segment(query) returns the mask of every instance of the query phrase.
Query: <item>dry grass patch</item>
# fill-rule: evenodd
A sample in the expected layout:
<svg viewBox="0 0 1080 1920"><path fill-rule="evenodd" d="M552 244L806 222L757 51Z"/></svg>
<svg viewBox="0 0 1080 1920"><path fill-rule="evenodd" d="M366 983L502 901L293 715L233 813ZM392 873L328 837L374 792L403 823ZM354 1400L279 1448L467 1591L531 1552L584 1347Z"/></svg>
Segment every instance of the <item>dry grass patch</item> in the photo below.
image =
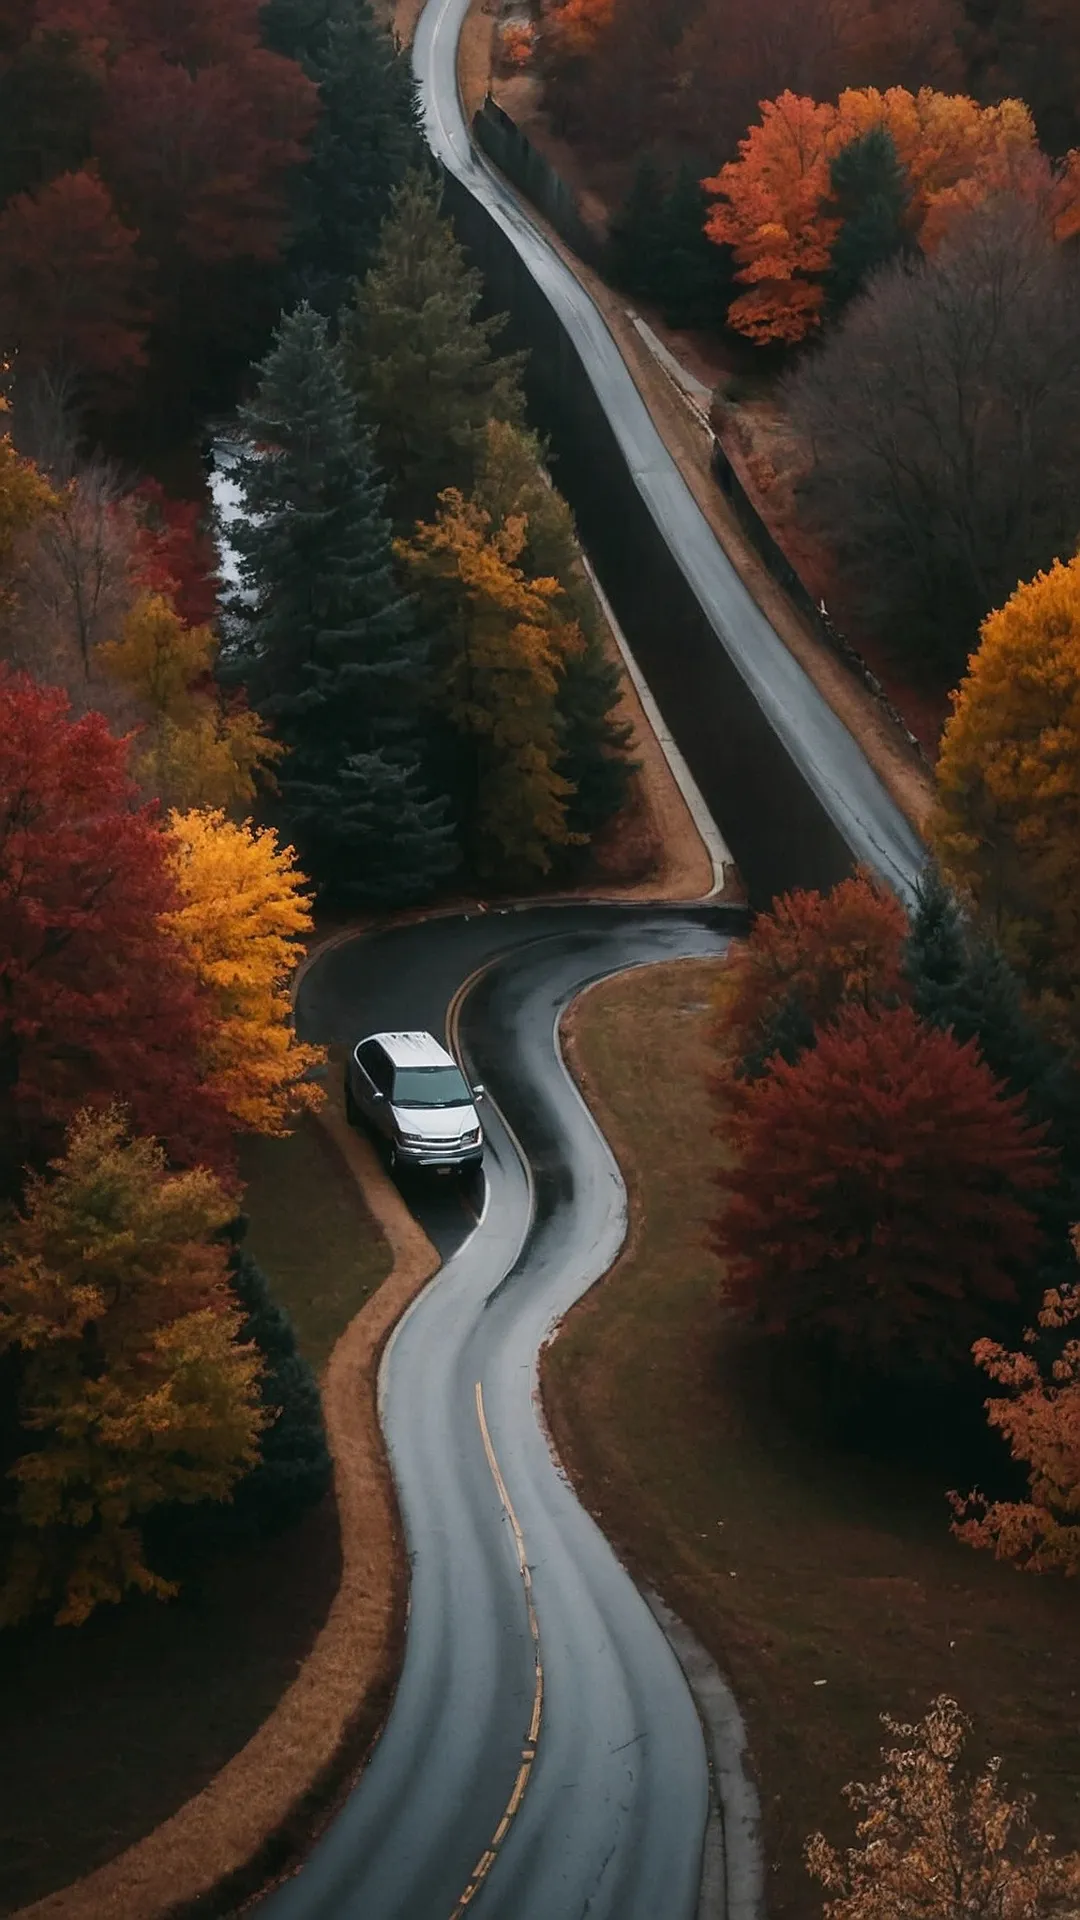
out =
<svg viewBox="0 0 1080 1920"><path fill-rule="evenodd" d="M574 1310L543 1361L544 1400L560 1451L586 1501L629 1562L685 1618L731 1678L747 1718L763 1802L772 1920L809 1920L822 1906L800 1863L803 1837L820 1825L840 1838L846 1829L838 1792L844 1780L876 1773L880 1710L916 1718L935 1694L948 1689L976 1717L982 1744L1005 1754L1010 1782L1036 1792L1041 1824L1070 1846L1080 1845L1080 1670L1075 1591L1062 1581L1025 1579L952 1541L941 1481L816 1443L777 1415L763 1358L723 1323L718 1265L704 1247L705 1224L716 1201L709 1174L718 1157L703 1083L709 998L720 962L685 961L641 971L596 987L576 1005L565 1024L569 1058L627 1176L632 1198L631 1241L611 1277ZM642 1099L642 1063L649 1063L648 1101Z"/></svg>
<svg viewBox="0 0 1080 1920"><path fill-rule="evenodd" d="M246 1185L245 1207L251 1219L246 1245L268 1278L275 1298L291 1315L301 1349L316 1371L321 1371L337 1338L390 1271L392 1260L388 1244L368 1213L355 1179L323 1123L307 1115L286 1139L252 1138L242 1144L241 1169ZM333 1100L339 1098L338 1075L333 1075Z"/></svg>

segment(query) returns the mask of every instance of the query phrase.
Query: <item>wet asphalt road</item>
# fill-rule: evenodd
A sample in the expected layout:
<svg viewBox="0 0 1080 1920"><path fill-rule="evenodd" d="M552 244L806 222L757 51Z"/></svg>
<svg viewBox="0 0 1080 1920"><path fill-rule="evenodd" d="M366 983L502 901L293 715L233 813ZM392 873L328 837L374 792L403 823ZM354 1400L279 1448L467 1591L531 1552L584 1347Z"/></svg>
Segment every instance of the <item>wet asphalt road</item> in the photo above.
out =
<svg viewBox="0 0 1080 1920"><path fill-rule="evenodd" d="M556 1468L539 1423L534 1398L538 1349L561 1314L612 1263L625 1229L625 1196L615 1163L563 1067L554 1038L559 1009L586 983L629 965L723 951L731 921L722 911L578 906L431 921L337 947L319 960L303 980L297 1016L305 1037L343 1043L384 1027L425 1026L440 1034L458 986L484 966L463 1003L456 1037L468 1072L487 1086L485 1181L479 1221L436 1195L434 1222L449 1253L442 1270L399 1327L383 1364L382 1413L403 1513L412 1574L405 1666L388 1724L351 1798L301 1870L259 1909L270 1920L448 1920L466 1912L493 1920L694 1920L709 1782L701 1730L681 1672L643 1600Z"/></svg>
<svg viewBox="0 0 1080 1920"><path fill-rule="evenodd" d="M917 836L891 798L858 745L772 627L725 554L659 434L603 318L583 286L531 221L509 188L470 143L457 88L456 47L470 0L428 0L415 34L413 53L429 142L440 161L485 206L504 231L563 323L608 417L638 489L723 647L857 860L867 863L904 896L909 896L926 857ZM724 715L716 715L717 741L722 750Z"/></svg>

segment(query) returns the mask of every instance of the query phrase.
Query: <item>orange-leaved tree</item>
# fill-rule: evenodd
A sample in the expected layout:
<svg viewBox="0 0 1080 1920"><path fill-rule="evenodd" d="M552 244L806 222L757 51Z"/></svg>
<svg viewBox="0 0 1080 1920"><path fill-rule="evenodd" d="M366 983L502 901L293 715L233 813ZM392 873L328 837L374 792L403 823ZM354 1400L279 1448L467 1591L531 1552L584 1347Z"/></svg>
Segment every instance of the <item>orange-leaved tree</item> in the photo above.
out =
<svg viewBox="0 0 1080 1920"><path fill-rule="evenodd" d="M769 342L796 343L817 326L824 300L823 279L840 224L825 211L829 185L830 136L836 125L836 107L785 91L775 100L761 103L761 120L740 143L740 159L728 163L716 177L704 181L705 188L718 197L707 218L706 231L711 240L732 246L738 266L737 278L749 289L734 300L728 314L730 325L760 344Z"/></svg>
<svg viewBox="0 0 1080 1920"><path fill-rule="evenodd" d="M850 1783L844 1795L856 1816L856 1844L840 1852L819 1833L810 1838L805 1852L809 1871L831 1896L823 1908L826 1920L970 1920L1069 1920L1080 1908L1080 1854L1056 1855L1052 1838L1032 1828L1032 1796L1007 1797L1000 1780L1000 1761L993 1757L978 1774L962 1763L971 1725L954 1700L942 1694L919 1723L905 1724L883 1714L883 1724L896 1743L881 1750L882 1773L876 1783Z"/></svg>
<svg viewBox="0 0 1080 1920"><path fill-rule="evenodd" d="M714 1037L725 1068L716 1091L722 1102L725 1077L737 1069L754 1077L778 1050L790 1060L813 1041L814 1029L834 1019L843 1007L894 1003L907 995L902 963L909 922L899 900L863 869L827 893L800 889L777 898L769 912L757 915L747 939L734 947L717 985Z"/></svg>
<svg viewBox="0 0 1080 1920"><path fill-rule="evenodd" d="M1033 118L1021 101L1007 100L985 107L964 96L895 87L848 89L834 105L786 92L761 106L761 120L740 143L739 157L703 184L717 196L705 226L710 238L734 248L739 279L747 288L728 310L731 325L759 343L800 341L819 326L825 303L824 280L839 227L829 192L831 161L876 127L888 132L911 189L908 219L912 238L931 252L954 219L991 195L1009 192L1044 202L1063 239L1080 219L1080 181L1071 162L1057 174L1039 149Z"/></svg>
<svg viewBox="0 0 1080 1920"><path fill-rule="evenodd" d="M1080 1338L1056 1340L1053 1357L1041 1358L1036 1349L1080 1319L1080 1291L1074 1286L1047 1292L1039 1318L1041 1333L1030 1329L1025 1336L1028 1352L1010 1352L988 1339L977 1342L974 1356L995 1383L1009 1391L986 1402L989 1422L1008 1442L1012 1456L1029 1469L1030 1498L1025 1501L988 1501L982 1495L951 1496L957 1516L953 1531L970 1546L992 1550L996 1556L1034 1572L1061 1570L1072 1575L1080 1571ZM1074 1244L1080 1253L1080 1230L1074 1229Z"/></svg>
<svg viewBox="0 0 1080 1920"><path fill-rule="evenodd" d="M283 1135L294 1112L321 1104L321 1091L308 1076L326 1060L322 1050L299 1042L294 1030L287 984L301 955L300 940L311 928L310 900L292 848L279 846L273 829L232 824L221 811L172 812L168 822L171 866L182 901L162 921L187 955L214 1012L204 1040L202 1065L206 1078L240 1128L270 1135Z"/></svg>
<svg viewBox="0 0 1080 1920"><path fill-rule="evenodd" d="M557 771L560 751L557 692L566 661L582 644L580 629L558 613L563 588L555 578L528 578L517 563L525 545L525 516L512 516L500 525L454 488L442 492L437 520L417 526L413 540L396 542L396 552L441 634L436 650L437 705L458 739L459 775L455 799L475 872L519 883L547 873L555 851L573 842L566 816L572 785Z"/></svg>
<svg viewBox="0 0 1080 1920"><path fill-rule="evenodd" d="M1022 1096L1008 1097L970 1042L963 1046L903 1006L883 1009L848 1008L792 1065L776 1056L761 1079L732 1085L726 1126L736 1163L716 1175L725 1200L713 1227L713 1244L726 1264L725 1295L740 1316L773 1336L794 1336L856 1372L953 1376L968 1368L974 1339L1003 1324L1002 1313L1016 1302L1016 1280L1040 1239L1029 1197L1050 1183L1050 1156L1024 1116Z"/></svg>
<svg viewBox="0 0 1080 1920"><path fill-rule="evenodd" d="M938 804L930 832L941 863L954 882L968 892L1034 990L1049 994L1075 1012L1080 984L1080 561L1079 557L1019 586L1007 603L983 622L980 645L953 702L937 765Z"/></svg>
<svg viewBox="0 0 1080 1920"><path fill-rule="evenodd" d="M32 1178L22 1212L6 1224L0 1251L0 1352L16 1354L17 1420L26 1440L8 1475L14 1487L15 1536L0 1594L0 1621L17 1621L43 1603L58 1605L57 1622L78 1625L101 1602L118 1602L130 1589L164 1598L177 1589L148 1565L140 1529L142 1517L164 1503L226 1499L243 1472L254 1465L265 1418L259 1396L260 1363L253 1347L238 1344L242 1315L230 1296L221 1230L236 1214L236 1199L204 1168L172 1173L157 1141L130 1137L122 1109L76 1114L50 1178Z"/></svg>

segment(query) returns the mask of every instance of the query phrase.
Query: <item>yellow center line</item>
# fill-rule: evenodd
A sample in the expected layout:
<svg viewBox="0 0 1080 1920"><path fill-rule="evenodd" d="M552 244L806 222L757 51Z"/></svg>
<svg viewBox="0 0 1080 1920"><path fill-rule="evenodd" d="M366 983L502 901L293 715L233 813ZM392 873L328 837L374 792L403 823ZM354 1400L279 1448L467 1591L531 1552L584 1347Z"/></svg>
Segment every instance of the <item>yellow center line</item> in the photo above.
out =
<svg viewBox="0 0 1080 1920"><path fill-rule="evenodd" d="M499 1466L486 1420L481 1382L476 1382L475 1397L478 1422L489 1467L514 1537L519 1569L525 1590L528 1620L534 1648L535 1674L534 1698L528 1733L522 1749L522 1760L510 1798L489 1845L476 1864L467 1885L449 1919L459 1920L475 1897L491 1869L525 1793L535 1758L542 1717L543 1679L538 1622L533 1601L531 1575L526 1556L524 1537Z"/></svg>

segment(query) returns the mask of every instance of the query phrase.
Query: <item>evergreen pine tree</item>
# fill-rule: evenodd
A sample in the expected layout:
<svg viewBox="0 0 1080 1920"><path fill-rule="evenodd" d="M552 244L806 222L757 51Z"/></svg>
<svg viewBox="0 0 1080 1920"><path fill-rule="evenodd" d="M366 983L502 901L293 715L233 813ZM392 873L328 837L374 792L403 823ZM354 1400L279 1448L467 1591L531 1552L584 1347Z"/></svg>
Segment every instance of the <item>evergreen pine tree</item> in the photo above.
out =
<svg viewBox="0 0 1080 1920"><path fill-rule="evenodd" d="M974 1039L992 1072L1013 1093L1023 1094L1031 1119L1047 1125L1047 1140L1059 1153L1060 1179L1038 1199L1038 1212L1045 1236L1045 1251L1039 1273L1039 1289L1070 1277L1075 1264L1068 1231L1080 1214L1080 1082L1075 1063L1057 1050L1026 1008L1020 983L998 946L968 924L959 903L936 868L929 865L920 881L905 962L916 1010L926 1020L951 1031L961 1044Z"/></svg>
<svg viewBox="0 0 1080 1920"><path fill-rule="evenodd" d="M631 295L648 300L663 300L670 261L670 243L666 178L654 158L646 152L639 160L627 197L610 222L605 264L607 274L614 283Z"/></svg>
<svg viewBox="0 0 1080 1920"><path fill-rule="evenodd" d="M289 265L296 291L327 316L335 316L347 297L352 279L364 277L371 262L392 193L411 167L421 166L425 153L409 56L373 18L369 0L339 0L304 64L319 88L319 114L308 159L299 178Z"/></svg>
<svg viewBox="0 0 1080 1920"><path fill-rule="evenodd" d="M260 12L260 38L269 49L306 66L317 58L331 20L341 8L343 0L265 0ZM351 0L344 0L344 4L351 4Z"/></svg>
<svg viewBox="0 0 1080 1920"><path fill-rule="evenodd" d="M443 808L428 794L421 776L422 743L417 734L417 713L423 699L426 649L415 628L412 605L393 575L390 534L369 436L358 428L338 349L329 344L326 320L305 305L283 321L259 373L256 397L239 415L247 446L235 469L245 510L233 529L242 574L239 607L244 619L241 670L255 706L290 751L277 776L276 816L322 896L345 902L423 898L450 869L455 858Z"/></svg>
<svg viewBox="0 0 1080 1920"><path fill-rule="evenodd" d="M473 317L483 287L480 273L469 268L448 220L441 214L440 189L428 174L413 171L394 192L374 263L344 318L345 371L364 419L374 424L379 461L389 480L389 495L397 521L406 525L432 515L439 492L454 486L468 493L487 424L492 419L521 423L524 407L520 382L524 355L494 356L491 344L505 323L504 315L482 320Z"/></svg>
<svg viewBox="0 0 1080 1920"><path fill-rule="evenodd" d="M288 1525L324 1496L331 1482L332 1470L318 1386L310 1365L298 1350L294 1328L287 1313L274 1299L267 1279L249 1254L239 1250L232 1267L231 1286L246 1314L240 1340L253 1343L265 1360L261 1400L273 1417L261 1440L259 1463L237 1488L232 1502L238 1528L262 1535Z"/></svg>
<svg viewBox="0 0 1080 1920"><path fill-rule="evenodd" d="M708 170L705 165L695 167L685 160L680 166L663 208L665 247L662 276L658 292L667 325L689 329L723 328L729 306L737 290L731 250L710 240L704 230L709 201L700 179Z"/></svg>
<svg viewBox="0 0 1080 1920"><path fill-rule="evenodd" d="M887 128L879 124L847 144L831 161L831 213L843 222L834 244L825 285L831 310L840 310L861 291L871 275L906 247L908 239L906 222L911 198L911 187L907 172L899 158L893 138Z"/></svg>

